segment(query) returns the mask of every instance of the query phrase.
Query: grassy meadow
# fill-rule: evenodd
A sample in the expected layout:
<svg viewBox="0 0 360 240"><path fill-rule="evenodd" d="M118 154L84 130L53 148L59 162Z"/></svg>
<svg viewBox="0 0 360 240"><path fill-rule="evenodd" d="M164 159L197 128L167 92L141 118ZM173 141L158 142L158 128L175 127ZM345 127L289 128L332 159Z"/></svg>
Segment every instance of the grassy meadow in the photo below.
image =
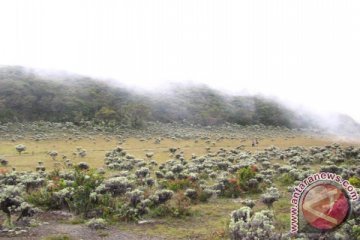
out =
<svg viewBox="0 0 360 240"><path fill-rule="evenodd" d="M105 154L119 145L129 154L138 159L146 159L146 153L150 152L154 153L153 159L159 164L164 163L171 158L169 148L174 147L179 148L185 159L191 159L192 154L199 156L205 155L211 152L216 152L222 148L228 150L236 148L254 153L261 151L268 147L275 146L281 149L297 146L307 147L331 145L336 142L344 146L352 145L359 147L360 143L353 141L346 141L346 139L332 138L328 136L299 134L290 136L286 135L273 137L258 137L259 144L252 146L253 138L248 137L226 138L220 138L211 137L207 139L196 138L190 139L157 136L142 138L135 136L120 138L116 135L106 134L96 134L73 137L63 136L59 132L58 136L39 141L26 136L21 139L14 140L4 139L0 140L0 155L9 161L8 166L2 167L3 171L10 171L14 168L18 171L34 171L39 161L43 162L48 172L54 168L54 163L64 158L71 159L72 163L87 162L91 168L105 168L104 163ZM245 199L256 199L255 211L268 208L259 201L261 193L242 194L239 198L214 198L205 203L200 202L191 206L191 216L185 216L177 218L170 217L155 218L154 222L139 224L132 222L119 222L113 223L119 230L136 234L142 236L157 237L161 235L161 239L228 239L229 214L242 206L241 202ZM287 187L275 178L274 183L281 193L281 198L273 204L273 209L275 213L274 224L278 233L289 231L290 213L290 194L287 190ZM14 147L18 144L26 145L26 151L19 154ZM81 157L74 153L78 147L86 150L86 157ZM48 155L51 150L58 151L58 156L54 160ZM284 160L272 159L271 163L285 165ZM106 177L118 173L113 170L107 170ZM316 170L320 168L321 164L313 164L312 168ZM155 142L157 138L162 138L159 144ZM67 223L76 222L72 220Z"/></svg>
<svg viewBox="0 0 360 240"><path fill-rule="evenodd" d="M232 139L214 140L208 143L208 140L176 140L170 138L162 140L160 144L156 144L153 138L147 140L139 138L131 137L120 141L113 136L108 136L98 135L87 138L75 139L75 140L59 137L55 139L51 139L40 141L28 139L14 141L0 140L0 151L1 155L10 161L8 167L13 167L20 171L29 171L34 170L38 162L42 161L47 169L53 169L54 164L57 160L61 160L64 155L75 163L84 162L89 163L91 167L96 168L103 167L105 153L113 149L117 146L121 146L129 153L139 159L146 159L145 153L153 151L155 160L160 164L170 159L169 150L170 147L178 147L183 151L185 158L190 158L193 153L200 156L208 152L205 148L210 147L210 151L215 152L221 148L228 149L232 149L241 146L243 150L252 152L261 151L265 148L275 146L283 149L294 146L301 146L305 147L316 146L322 146L332 144L335 142L345 145L360 145L355 141L347 141L343 139L333 139L328 137L300 136L292 137L260 138L258 146L252 147L252 139ZM84 157L80 157L73 154L78 147L84 148L88 154ZM15 146L20 143L26 146L28 149L20 154L16 151ZM54 149L58 154L55 161L47 154Z"/></svg>

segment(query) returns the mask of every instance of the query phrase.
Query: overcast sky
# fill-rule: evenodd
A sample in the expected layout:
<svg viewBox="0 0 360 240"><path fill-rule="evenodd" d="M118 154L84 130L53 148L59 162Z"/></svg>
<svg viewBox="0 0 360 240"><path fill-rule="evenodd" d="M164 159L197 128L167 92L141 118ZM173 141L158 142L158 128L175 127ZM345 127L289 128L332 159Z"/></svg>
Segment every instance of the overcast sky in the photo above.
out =
<svg viewBox="0 0 360 240"><path fill-rule="evenodd" d="M93 1L89 0L0 0L0 65L21 65L45 69L62 70L99 77L114 78L124 83L151 89L156 89L168 82L182 82L205 83L213 87L233 92L262 93L275 96L316 110L341 112L349 114L360 122L360 80L360 1L335 0L264 0L234 1L188 0L184 1L166 0L161 1L149 0L138 1L104 0Z"/></svg>

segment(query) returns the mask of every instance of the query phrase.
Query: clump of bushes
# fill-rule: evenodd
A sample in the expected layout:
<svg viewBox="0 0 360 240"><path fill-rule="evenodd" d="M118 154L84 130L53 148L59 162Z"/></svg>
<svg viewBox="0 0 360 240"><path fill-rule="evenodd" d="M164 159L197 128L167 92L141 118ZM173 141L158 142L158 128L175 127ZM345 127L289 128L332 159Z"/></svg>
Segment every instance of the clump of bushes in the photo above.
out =
<svg viewBox="0 0 360 240"><path fill-rule="evenodd" d="M256 174L256 168L252 167L243 167L245 168L240 168L237 173L237 179L239 184L242 189L247 190L253 189L254 186L252 186L248 183L252 182L250 181L255 178Z"/></svg>
<svg viewBox="0 0 360 240"><path fill-rule="evenodd" d="M151 190L151 186L147 185L141 185L139 181L130 177L121 176L105 179L103 174L99 174L94 168L89 170L76 167L71 171L64 173L58 169L48 175L47 183L46 187L37 190L30 193L27 198L33 203L39 206L49 209L66 209L78 215L88 218L106 218L108 217L120 219L126 221L133 221L148 213L150 208L157 208L166 203L173 198L174 192L167 189L157 189ZM145 179L151 185L155 184L149 179ZM141 177L149 174L141 174ZM175 211L176 207L170 207Z"/></svg>
<svg viewBox="0 0 360 240"><path fill-rule="evenodd" d="M220 193L221 196L230 198L234 198L239 197L242 192L242 189L240 185L238 180L235 178L231 178L223 180L223 188Z"/></svg>
<svg viewBox="0 0 360 240"><path fill-rule="evenodd" d="M189 198L193 203L202 202L207 202L210 197L214 195L214 191L210 189L204 189L200 186L198 182L191 179L193 178L189 177L188 178L171 180L161 182L161 187L171 190L175 192L184 192L185 196Z"/></svg>
<svg viewBox="0 0 360 240"><path fill-rule="evenodd" d="M239 169L234 177L220 179L220 186L219 184L220 190L220 195L224 197L228 197L233 198L239 197L242 193L249 192L258 192L260 184L263 178L258 178L257 180L257 168L253 166L246 166L248 167L243 167Z"/></svg>
<svg viewBox="0 0 360 240"><path fill-rule="evenodd" d="M268 210L263 210L259 212L253 212L250 207L243 207L231 213L231 218L229 226L230 237L232 240L253 239L263 239L276 240L280 239L280 236L274 232L275 228L273 224L273 212Z"/></svg>
<svg viewBox="0 0 360 240"><path fill-rule="evenodd" d="M1 188L0 197L0 210L6 215L7 219L7 224L12 227L12 215L19 213L19 214L16 220L17 222L22 219L28 217L32 217L37 211L37 209L27 202L25 200L23 197L24 193L24 188L25 187L20 184L18 185L8 185L4 187Z"/></svg>
<svg viewBox="0 0 360 240"><path fill-rule="evenodd" d="M28 199L33 202L33 203L49 209L61 209L65 208L77 214L84 215L85 217L100 205L94 200L94 193L99 186L104 181L103 176L98 174L93 170L89 171L85 171L77 167L71 174L71 176L62 176L59 171L49 175L50 179L46 189L40 189L29 194Z"/></svg>
<svg viewBox="0 0 360 240"><path fill-rule="evenodd" d="M152 209L150 213L151 216L158 217L166 217L170 216L175 217L181 217L190 216L191 214L190 207L191 209L191 203L190 199L186 196L185 197L184 191L179 191L172 196L171 200L167 201L165 204L159 205Z"/></svg>
<svg viewBox="0 0 360 240"><path fill-rule="evenodd" d="M195 183L189 180L191 179L186 178L184 179L180 179L164 181L161 183L162 187L173 191L176 192L180 190L185 190L189 188L193 188L196 187L196 183Z"/></svg>

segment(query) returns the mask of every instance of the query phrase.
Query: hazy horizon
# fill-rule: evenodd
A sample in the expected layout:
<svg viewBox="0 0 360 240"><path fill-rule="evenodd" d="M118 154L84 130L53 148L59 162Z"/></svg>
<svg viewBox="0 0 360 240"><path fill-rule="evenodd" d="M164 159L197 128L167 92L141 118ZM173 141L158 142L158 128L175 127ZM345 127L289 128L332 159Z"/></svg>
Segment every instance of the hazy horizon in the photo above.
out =
<svg viewBox="0 0 360 240"><path fill-rule="evenodd" d="M170 82L194 83L205 84L213 88L233 94L237 93L260 94L277 98L291 105L301 107L320 112L337 112L347 114L360 122L360 114L356 104L360 101L356 81L360 76L358 68L360 61L360 1L320 1L316 0L308 2L288 0L278 1L145 1L37 1L0 1L0 26L2 30L0 41L0 65L18 65L39 69L59 70L91 76L95 78L114 79L128 86L150 90L156 90Z"/></svg>

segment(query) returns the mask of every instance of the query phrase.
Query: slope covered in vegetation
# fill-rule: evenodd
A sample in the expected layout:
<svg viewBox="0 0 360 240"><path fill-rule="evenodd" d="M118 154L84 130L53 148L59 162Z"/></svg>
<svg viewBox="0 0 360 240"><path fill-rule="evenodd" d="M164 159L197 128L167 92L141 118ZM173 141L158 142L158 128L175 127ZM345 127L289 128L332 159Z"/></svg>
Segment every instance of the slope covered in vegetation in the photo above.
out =
<svg viewBox="0 0 360 240"><path fill-rule="evenodd" d="M273 101L259 97L241 96L228 96L204 86L183 87L179 86L175 87L167 94L161 94L161 98L153 94L148 95L136 94L127 89L109 85L105 82L77 75L64 75L38 74L34 71L20 67L1 67L0 72L0 121L35 121L39 120L80 122L82 120L95 120L107 122L114 121L135 127L142 125L144 121L179 122L185 121L191 123L205 125L210 125L229 122L247 125L261 123L267 125L277 125L291 127L299 126L305 124L296 118L294 113L277 103Z"/></svg>
<svg viewBox="0 0 360 240"><path fill-rule="evenodd" d="M115 123L133 127L140 127L147 121L174 122L186 122L191 124L210 125L221 124L227 122L245 125L259 124L290 127L307 127L315 125L310 119L289 109L276 101L259 96L231 96L201 85L191 86L177 85L161 93L136 93L124 87L116 86L103 81L73 74L61 73L45 73L21 67L10 67L6 66L0 68L0 122L17 121L36 121L41 120L63 122L67 121L76 123L92 120L109 124Z"/></svg>

